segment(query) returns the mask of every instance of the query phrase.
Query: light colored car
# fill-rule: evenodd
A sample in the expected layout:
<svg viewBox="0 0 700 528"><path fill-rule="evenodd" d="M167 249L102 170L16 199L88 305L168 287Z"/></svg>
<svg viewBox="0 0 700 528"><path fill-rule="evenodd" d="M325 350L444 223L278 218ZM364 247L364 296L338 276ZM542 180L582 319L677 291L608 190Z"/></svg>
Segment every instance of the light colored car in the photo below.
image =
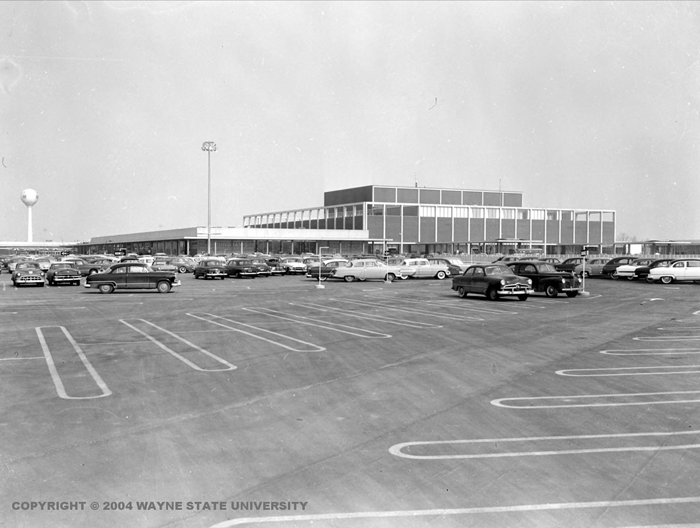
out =
<svg viewBox="0 0 700 528"><path fill-rule="evenodd" d="M658 267L650 269L647 279L650 282L660 281L665 284L669 284L675 281L700 281L700 259L680 259L672 262L666 267Z"/></svg>
<svg viewBox="0 0 700 528"><path fill-rule="evenodd" d="M610 260L606 258L592 258L594 259L587 260L585 264L585 276L586 278L594 276L598 276L602 275L603 266ZM583 272L584 265L581 263L572 268L575 275L581 276Z"/></svg>
<svg viewBox="0 0 700 528"><path fill-rule="evenodd" d="M308 278L325 281L331 276L335 269L346 264L350 261L348 259L340 258L334 258L332 259L324 259L321 266L317 263L309 266L306 273L306 277Z"/></svg>
<svg viewBox="0 0 700 528"><path fill-rule="evenodd" d="M288 257L280 259L279 266L285 270L285 274L299 274L297 273L305 274L307 269L306 265L301 257Z"/></svg>
<svg viewBox="0 0 700 528"><path fill-rule="evenodd" d="M628 280L633 280L639 277L636 272L637 268L642 268L650 265L655 259L651 258L641 258L635 260L629 264L622 265L618 267L616 271L619 278L625 278Z"/></svg>
<svg viewBox="0 0 700 528"><path fill-rule="evenodd" d="M404 259L399 266L402 271L402 275L406 274L405 269L411 269L415 270L411 277L414 278L436 278L440 280L447 278L450 274L448 266L442 263L432 262L425 258L410 258L408 259Z"/></svg>
<svg viewBox="0 0 700 528"><path fill-rule="evenodd" d="M335 269L330 278L342 279L347 282L351 282L355 280L381 280L392 281L401 277L402 271L398 266L388 265L376 259L353 259L346 264Z"/></svg>

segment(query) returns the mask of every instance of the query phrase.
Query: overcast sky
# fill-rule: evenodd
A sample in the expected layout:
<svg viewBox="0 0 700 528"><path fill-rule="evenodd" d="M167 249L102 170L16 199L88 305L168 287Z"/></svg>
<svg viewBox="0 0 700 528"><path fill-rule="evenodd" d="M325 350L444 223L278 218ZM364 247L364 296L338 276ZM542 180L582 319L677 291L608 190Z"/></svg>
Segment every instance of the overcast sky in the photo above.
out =
<svg viewBox="0 0 700 528"><path fill-rule="evenodd" d="M212 226L240 226L243 215L323 205L323 191L373 184L523 191L525 207L616 209L619 233L643 239L700 238L700 120L700 4L696 2L437 2L433 1L309 2L123 2L0 2L0 240L26 240L26 209L19 197L24 188L35 188L40 198L33 210L34 240L73 241L95 236L207 225L207 154L201 150L202 141L215 141L219 149L212 156Z"/></svg>

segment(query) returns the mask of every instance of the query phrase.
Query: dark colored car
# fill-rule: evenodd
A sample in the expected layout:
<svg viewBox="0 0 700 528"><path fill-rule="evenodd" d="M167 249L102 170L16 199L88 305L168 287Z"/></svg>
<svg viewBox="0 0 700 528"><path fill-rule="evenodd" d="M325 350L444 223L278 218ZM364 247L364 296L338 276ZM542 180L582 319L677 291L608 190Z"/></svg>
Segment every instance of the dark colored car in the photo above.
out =
<svg viewBox="0 0 700 528"><path fill-rule="evenodd" d="M193 272L195 267L196 267L196 263L194 259L190 257L184 257L180 256L178 257L170 257L166 258L167 262L172 265L176 266L179 273L188 273Z"/></svg>
<svg viewBox="0 0 700 528"><path fill-rule="evenodd" d="M22 285L34 284L43 287L45 284L44 273L38 263L31 261L24 261L17 263L13 272L11 279L15 287Z"/></svg>
<svg viewBox="0 0 700 528"><path fill-rule="evenodd" d="M496 300L503 296L515 296L521 301L525 301L533 292L531 279L515 275L512 269L504 264L476 264L468 267L463 274L453 278L451 289L458 292L459 296L465 298L469 293L484 295L490 300Z"/></svg>
<svg viewBox="0 0 700 528"><path fill-rule="evenodd" d="M58 262L56 263L52 263L46 273L46 279L49 285L66 284L76 285L79 286L82 276L76 265L71 262Z"/></svg>
<svg viewBox="0 0 700 528"><path fill-rule="evenodd" d="M71 262L75 264L77 268L80 272L82 276L85 276L103 271L104 271L103 265L99 263L92 262L82 258L70 257L69 258L63 259L62 262Z"/></svg>
<svg viewBox="0 0 700 528"><path fill-rule="evenodd" d="M324 281L333 275L335 271L338 267L347 265L349 261L346 259L323 259L321 266L317 263L307 268L306 277L312 279Z"/></svg>
<svg viewBox="0 0 700 528"><path fill-rule="evenodd" d="M160 293L168 293L173 288L181 284L174 272L154 271L146 264L138 262L122 262L113 265L103 272L87 275L85 288L96 288L102 293L110 293L118 289L156 289Z"/></svg>
<svg viewBox="0 0 700 528"><path fill-rule="evenodd" d="M555 263L554 266L557 272L558 271L573 272L577 265L582 264L583 260L583 257L572 257L574 258L569 258L560 263Z"/></svg>
<svg viewBox="0 0 700 528"><path fill-rule="evenodd" d="M258 276L268 277L272 275L272 271L271 267L267 264L263 258L255 257L251 257L250 259L253 267L256 272Z"/></svg>
<svg viewBox="0 0 700 528"><path fill-rule="evenodd" d="M544 292L547 297L556 297L559 293L564 293L569 297L576 297L581 289L581 280L571 272L558 272L552 264L546 262L536 261L519 261L517 262L508 264L515 274L532 280L532 287L535 292Z"/></svg>
<svg viewBox="0 0 700 528"><path fill-rule="evenodd" d="M603 266L602 271L602 277L609 277L615 280L619 278L616 271L618 267L624 265L628 265L634 262L638 257L631 256L627 256L615 257L610 260Z"/></svg>
<svg viewBox="0 0 700 528"><path fill-rule="evenodd" d="M258 273L251 260L242 258L231 258L225 263L225 268L227 276L237 278L246 277L255 278Z"/></svg>
<svg viewBox="0 0 700 528"><path fill-rule="evenodd" d="M200 260L196 267L194 268L193 273L195 279L202 277L205 279L212 278L214 279L219 278L223 280L227 277L227 273L224 261L217 259L205 259Z"/></svg>

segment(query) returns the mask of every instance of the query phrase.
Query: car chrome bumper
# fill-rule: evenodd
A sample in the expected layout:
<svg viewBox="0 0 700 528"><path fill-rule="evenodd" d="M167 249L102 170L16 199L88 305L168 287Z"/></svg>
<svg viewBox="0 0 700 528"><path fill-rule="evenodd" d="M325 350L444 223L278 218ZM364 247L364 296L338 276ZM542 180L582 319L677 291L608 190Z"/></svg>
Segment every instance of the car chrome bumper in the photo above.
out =
<svg viewBox="0 0 700 528"><path fill-rule="evenodd" d="M497 293L500 296L504 296L511 295L515 296L520 295L530 295L534 293L534 289L528 289L522 288L518 289L514 289L506 289L498 290Z"/></svg>
<svg viewBox="0 0 700 528"><path fill-rule="evenodd" d="M220 277L218 276L226 277L227 275L226 273L222 272L209 272L204 274L205 277Z"/></svg>
<svg viewBox="0 0 700 528"><path fill-rule="evenodd" d="M42 283L44 282L44 278L42 277L17 277L14 281L17 283Z"/></svg>
<svg viewBox="0 0 700 528"><path fill-rule="evenodd" d="M74 282L80 280L81 280L82 276L54 276L52 279L53 282Z"/></svg>

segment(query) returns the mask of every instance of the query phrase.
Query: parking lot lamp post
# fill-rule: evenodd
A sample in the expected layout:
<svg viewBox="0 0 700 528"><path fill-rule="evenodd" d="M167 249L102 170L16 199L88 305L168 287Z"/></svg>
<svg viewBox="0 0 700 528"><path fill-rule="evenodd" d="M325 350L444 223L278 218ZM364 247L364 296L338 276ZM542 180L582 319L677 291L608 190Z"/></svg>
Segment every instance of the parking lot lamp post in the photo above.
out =
<svg viewBox="0 0 700 528"><path fill-rule="evenodd" d="M207 232L207 253L211 255L211 152L215 152L217 148L216 144L212 141L207 141L202 144L202 150L207 152L208 160L208 183L207 187L208 191L208 209Z"/></svg>
<svg viewBox="0 0 700 528"><path fill-rule="evenodd" d="M318 248L319 254L319 266L318 279L318 283L316 286L317 289L322 289L326 288L321 284L321 278L322 256L322 250L325 249L329 249L329 247L320 247Z"/></svg>

